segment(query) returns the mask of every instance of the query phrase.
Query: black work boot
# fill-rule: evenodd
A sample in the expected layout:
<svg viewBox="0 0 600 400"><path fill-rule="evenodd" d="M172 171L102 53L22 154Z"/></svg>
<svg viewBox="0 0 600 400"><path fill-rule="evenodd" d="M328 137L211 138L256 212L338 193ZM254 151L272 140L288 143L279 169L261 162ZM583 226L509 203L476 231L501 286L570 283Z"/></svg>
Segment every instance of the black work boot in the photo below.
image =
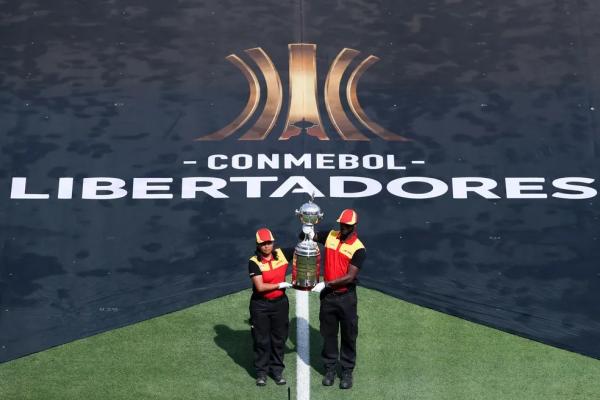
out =
<svg viewBox="0 0 600 400"><path fill-rule="evenodd" d="M286 385L287 383L287 382L281 373L277 374L272 374L272 377L276 384L277 385Z"/></svg>
<svg viewBox="0 0 600 400"><path fill-rule="evenodd" d="M334 382L336 374L335 369L327 369L322 381L322 384L325 386L332 386Z"/></svg>
<svg viewBox="0 0 600 400"><path fill-rule="evenodd" d="M262 373L260 374L258 374L256 380L256 385L259 386L266 386L267 381L267 377L266 374Z"/></svg>
<svg viewBox="0 0 600 400"><path fill-rule="evenodd" d="M349 389L352 387L353 383L352 370L343 370L342 373L341 380L339 386L340 389Z"/></svg>

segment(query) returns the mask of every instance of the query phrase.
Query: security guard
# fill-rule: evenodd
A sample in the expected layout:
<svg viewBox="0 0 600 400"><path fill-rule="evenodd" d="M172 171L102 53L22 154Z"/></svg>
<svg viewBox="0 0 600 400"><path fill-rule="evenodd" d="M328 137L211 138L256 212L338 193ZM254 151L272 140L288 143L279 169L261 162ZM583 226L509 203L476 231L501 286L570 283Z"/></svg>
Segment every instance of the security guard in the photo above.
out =
<svg viewBox="0 0 600 400"><path fill-rule="evenodd" d="M320 332L323 338L322 357L326 371L322 384L326 386L333 385L336 374L335 370L338 359L342 370L340 389L348 389L352 387L353 381L352 375L356 359L356 340L358 333L358 325L356 283L358 273L366 257L366 251L364 246L357 236L356 227L358 220L357 213L351 209L346 209L341 214L337 221L340 225L340 230L322 231L315 234L314 240L325 245L325 252L324 282L317 284L313 290L320 293ZM341 331L341 345L338 352L338 330Z"/></svg>
<svg viewBox="0 0 600 400"><path fill-rule="evenodd" d="M254 364L256 372L256 386L265 386L267 381L267 373L271 375L277 385L285 385L286 381L282 374L285 367L283 361L285 343L288 337L289 319L289 303L284 289L292 287L285 280L288 262L293 256L293 249L274 249L274 236L268 228L261 228L256 233L256 251L254 256L250 258L248 266L249 272L253 285L253 292L249 306L254 355Z"/></svg>

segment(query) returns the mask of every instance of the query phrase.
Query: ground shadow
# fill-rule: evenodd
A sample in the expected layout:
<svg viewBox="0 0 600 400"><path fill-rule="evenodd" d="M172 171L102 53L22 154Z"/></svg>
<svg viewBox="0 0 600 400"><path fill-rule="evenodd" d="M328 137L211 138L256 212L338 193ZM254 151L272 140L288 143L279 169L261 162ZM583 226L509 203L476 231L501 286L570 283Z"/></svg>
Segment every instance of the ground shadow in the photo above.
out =
<svg viewBox="0 0 600 400"><path fill-rule="evenodd" d="M253 361L252 339L249 321L246 321L248 325L247 329L239 330L231 329L228 325L220 324L214 326L215 335L214 340L215 344L225 351L230 358L237 364L246 370L249 376L255 377ZM324 374L324 368L320 360L321 338L318 330L310 326L310 354L311 366L319 373ZM289 366L291 361L290 357L296 354L297 341L296 332L296 318L292 318L290 321L289 339L293 345L291 349L287 344L285 350L286 357L285 362Z"/></svg>
<svg viewBox="0 0 600 400"><path fill-rule="evenodd" d="M216 345L225 350L228 356L237 364L246 370L249 376L255 377L253 362L252 339L249 324L247 329L241 330L235 330L223 324L214 325L215 334L214 341Z"/></svg>

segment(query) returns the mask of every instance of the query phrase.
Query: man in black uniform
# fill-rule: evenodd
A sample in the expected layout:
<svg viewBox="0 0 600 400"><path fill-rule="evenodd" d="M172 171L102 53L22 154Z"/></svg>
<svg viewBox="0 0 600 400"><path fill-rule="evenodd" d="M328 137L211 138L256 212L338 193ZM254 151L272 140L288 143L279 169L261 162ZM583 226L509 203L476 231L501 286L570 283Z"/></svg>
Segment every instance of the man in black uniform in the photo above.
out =
<svg viewBox="0 0 600 400"><path fill-rule="evenodd" d="M357 236L356 227L358 220L357 213L351 209L345 209L337 220L340 224L340 230L320 231L314 235L314 240L325 246L325 256L324 281L316 285L313 291L320 293L320 332L323 338L322 358L327 371L321 383L326 386L333 385L336 374L335 370L338 359L342 370L340 389L350 389L353 384L353 374L356 358L356 340L358 333L358 323L356 285L357 275L366 257L366 251L364 246ZM341 331L341 345L338 352L338 331Z"/></svg>

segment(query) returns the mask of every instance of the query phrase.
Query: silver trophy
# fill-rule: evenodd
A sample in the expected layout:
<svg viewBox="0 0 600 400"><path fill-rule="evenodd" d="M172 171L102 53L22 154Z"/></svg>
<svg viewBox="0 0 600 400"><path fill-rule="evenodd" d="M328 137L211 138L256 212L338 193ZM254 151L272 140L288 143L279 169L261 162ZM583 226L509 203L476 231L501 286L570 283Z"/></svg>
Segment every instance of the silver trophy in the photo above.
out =
<svg viewBox="0 0 600 400"><path fill-rule="evenodd" d="M315 225L320 222L324 214L318 205L313 202L314 194L309 201L305 203L295 212L302 223L302 230L305 239L298 243L295 249L293 260L292 279L292 285L299 290L310 290L319 282L320 268L320 251L317 243L312 240L315 232Z"/></svg>

